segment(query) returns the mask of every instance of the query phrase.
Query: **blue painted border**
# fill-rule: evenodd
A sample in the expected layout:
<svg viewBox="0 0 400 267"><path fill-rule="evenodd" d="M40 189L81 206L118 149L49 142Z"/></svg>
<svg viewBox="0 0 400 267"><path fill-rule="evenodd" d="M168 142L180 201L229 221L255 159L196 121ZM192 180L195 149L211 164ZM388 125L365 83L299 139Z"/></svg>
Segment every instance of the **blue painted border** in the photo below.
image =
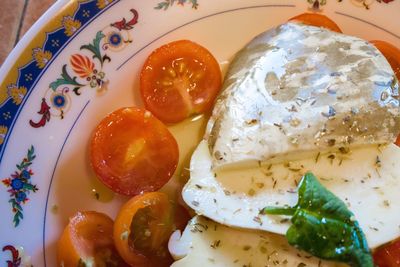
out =
<svg viewBox="0 0 400 267"><path fill-rule="evenodd" d="M80 2L77 9L72 17L81 22L81 27L71 37L65 36L65 28L62 27L50 33L46 33L46 40L41 48L52 52L52 58L43 69L39 69L36 65L36 60L33 60L22 67L18 69L18 78L16 82L16 86L24 86L27 88L27 92L21 104L16 106L9 97L0 108L0 125L7 126L8 130L5 136L3 144L0 145L0 165L1 165L4 152L16 122L25 104L34 90L37 84L46 71L52 64L57 57L72 40L82 32L93 20L122 0L116 0L102 9L97 8L97 0L90 0L85 2ZM57 48L51 48L51 37L58 37L64 39L64 43L60 40L61 45ZM29 73L33 74L31 81L25 81L24 75ZM12 119L7 120L3 118L3 113L5 113L9 111ZM90 11L89 17L84 16L84 11Z"/></svg>

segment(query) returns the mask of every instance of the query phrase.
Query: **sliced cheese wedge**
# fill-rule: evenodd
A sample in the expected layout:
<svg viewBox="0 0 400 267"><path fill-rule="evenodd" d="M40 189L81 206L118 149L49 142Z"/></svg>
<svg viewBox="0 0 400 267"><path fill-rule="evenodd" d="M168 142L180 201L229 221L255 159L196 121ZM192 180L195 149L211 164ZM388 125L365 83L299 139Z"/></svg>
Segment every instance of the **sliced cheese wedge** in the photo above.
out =
<svg viewBox="0 0 400 267"><path fill-rule="evenodd" d="M249 165L262 161L280 161L282 157L300 158L311 152L373 144L393 143L400 131L399 87L393 71L385 58L373 45L362 39L330 31L322 28L292 23L286 23L259 35L238 53L231 64L224 83L221 95L217 99L205 136L212 152L213 167L239 167L239 163Z"/></svg>
<svg viewBox="0 0 400 267"><path fill-rule="evenodd" d="M233 229L217 223L200 216L196 216L191 220L181 236L178 232L174 234L169 243L169 250L173 256L176 250L180 251L185 250L185 255L171 266L174 267L197 267L214 266L219 267L236 266L241 267L245 266L250 267L279 266L317 266L322 267L347 266L345 265L321 260L299 251L288 244L284 237L275 234L264 232Z"/></svg>
<svg viewBox="0 0 400 267"><path fill-rule="evenodd" d="M190 179L184 188L182 193L184 201L199 214L225 225L251 229L260 229L284 235L291 224L287 217L266 215L259 215L259 211L266 206L280 206L287 205L294 206L297 202L297 184L305 172L310 171L320 179L321 183L346 203L357 219L367 238L369 246L373 248L392 240L400 235L400 213L398 207L400 200L400 148L394 145L384 147L374 146L335 153L316 153L314 157L307 159L279 164L259 167L249 170L238 169L216 172L212 170L212 158L206 141L202 141L197 148L192 156L190 170Z"/></svg>

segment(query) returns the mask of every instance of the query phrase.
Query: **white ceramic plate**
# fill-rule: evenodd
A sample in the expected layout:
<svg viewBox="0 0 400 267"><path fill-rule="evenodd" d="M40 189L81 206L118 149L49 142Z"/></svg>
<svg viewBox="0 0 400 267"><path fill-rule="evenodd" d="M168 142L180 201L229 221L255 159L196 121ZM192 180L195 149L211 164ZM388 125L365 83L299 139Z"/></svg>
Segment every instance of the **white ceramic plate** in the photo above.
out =
<svg viewBox="0 0 400 267"><path fill-rule="evenodd" d="M138 75L144 59L155 48L175 39L190 39L208 48L216 56L223 70L236 51L257 34L298 14L305 12L321 12L336 21L345 33L368 39L382 39L400 47L400 1L354 0L217 0L90 0L86 1L70 0L60 0L37 22L9 56L0 71L0 180L0 249L0 265L24 266L24 260L30 258L33 266L56 266L55 244L69 217L78 210L93 210L102 211L114 217L126 198L115 195L98 182L88 163L88 144L93 128L108 113L122 106L142 105L138 92ZM179 141L181 155L180 164L174 178L163 190L179 196L180 185L190 154L201 137L205 118L197 118L169 128ZM26 257L21 257L23 248ZM14 249L18 254L12 256Z"/></svg>

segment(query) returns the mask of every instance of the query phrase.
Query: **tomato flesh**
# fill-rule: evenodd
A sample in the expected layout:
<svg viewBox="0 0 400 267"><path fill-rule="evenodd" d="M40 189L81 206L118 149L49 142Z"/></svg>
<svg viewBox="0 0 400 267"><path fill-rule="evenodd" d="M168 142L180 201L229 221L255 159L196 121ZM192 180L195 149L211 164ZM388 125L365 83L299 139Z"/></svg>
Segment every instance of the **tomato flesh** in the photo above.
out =
<svg viewBox="0 0 400 267"><path fill-rule="evenodd" d="M113 267L128 266L122 259L116 251L113 240L113 220L104 214L92 211L77 212L70 220L61 237L58 243L57 257L58 265L68 267L85 266L91 264L94 266L108 266Z"/></svg>
<svg viewBox="0 0 400 267"><path fill-rule="evenodd" d="M216 96L221 86L221 73L218 62L207 49L193 42L186 40L180 40L164 45L152 52L145 62L140 75L140 89L143 101L147 109L151 111L154 115L164 122L171 123L179 122L192 115L206 112L212 108Z"/></svg>
<svg viewBox="0 0 400 267"><path fill-rule="evenodd" d="M373 255L375 265L378 267L396 267L400 266L400 239L397 240L381 247L376 250Z"/></svg>
<svg viewBox="0 0 400 267"><path fill-rule="evenodd" d="M128 239L128 243L131 248L136 250L148 258L152 258L154 256L162 258L168 258L168 252L165 246L163 246L167 240L170 232L171 218L168 213L163 212L160 214L155 212L154 207L147 206L138 210L132 219L130 227L130 233Z"/></svg>
<svg viewBox="0 0 400 267"><path fill-rule="evenodd" d="M123 205L117 216L114 227L114 240L118 251L123 259L132 266L143 267L141 266L159 267L168 266L174 261L168 252L167 245L171 233L177 228L176 214L173 205L166 194L159 192L152 192L136 196Z"/></svg>
<svg viewBox="0 0 400 267"><path fill-rule="evenodd" d="M306 25L321 27L340 33L342 33L341 29L339 27L335 22L324 15L313 13L304 13L289 19L289 21L302 23Z"/></svg>
<svg viewBox="0 0 400 267"><path fill-rule="evenodd" d="M144 192L155 191L161 188L172 176L176 168L179 158L178 146L176 141L165 125L147 111L136 108L122 108L112 113L102 120L95 130L91 145L91 164L99 179L114 191L118 193L131 196Z"/></svg>

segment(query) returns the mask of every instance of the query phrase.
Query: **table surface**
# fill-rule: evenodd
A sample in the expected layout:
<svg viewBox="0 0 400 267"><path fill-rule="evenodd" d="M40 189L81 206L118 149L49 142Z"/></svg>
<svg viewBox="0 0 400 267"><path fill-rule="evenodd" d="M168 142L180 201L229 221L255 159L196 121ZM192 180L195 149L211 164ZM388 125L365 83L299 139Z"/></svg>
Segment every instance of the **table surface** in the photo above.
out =
<svg viewBox="0 0 400 267"><path fill-rule="evenodd" d="M0 36L2 40L0 43L0 66L16 44L32 25L56 0L0 0L2 5L0 11Z"/></svg>

